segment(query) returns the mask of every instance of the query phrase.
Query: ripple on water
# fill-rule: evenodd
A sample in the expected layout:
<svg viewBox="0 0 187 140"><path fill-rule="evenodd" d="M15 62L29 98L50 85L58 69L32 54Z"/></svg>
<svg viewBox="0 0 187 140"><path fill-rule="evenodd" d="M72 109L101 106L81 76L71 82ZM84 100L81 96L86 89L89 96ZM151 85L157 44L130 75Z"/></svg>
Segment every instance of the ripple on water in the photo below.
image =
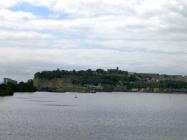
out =
<svg viewBox="0 0 187 140"><path fill-rule="evenodd" d="M42 104L46 106L51 106L64 107L70 107L74 105L62 104Z"/></svg>
<svg viewBox="0 0 187 140"><path fill-rule="evenodd" d="M57 101L47 100L30 100L28 101L35 102L45 102L43 103L48 102L55 102Z"/></svg>

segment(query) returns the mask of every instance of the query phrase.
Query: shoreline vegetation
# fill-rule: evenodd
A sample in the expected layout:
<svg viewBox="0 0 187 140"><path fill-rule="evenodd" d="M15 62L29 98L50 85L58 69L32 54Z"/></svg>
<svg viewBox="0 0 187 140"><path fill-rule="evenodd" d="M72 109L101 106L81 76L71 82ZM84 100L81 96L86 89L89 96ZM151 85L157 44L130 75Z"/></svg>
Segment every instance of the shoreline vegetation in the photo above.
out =
<svg viewBox="0 0 187 140"><path fill-rule="evenodd" d="M45 71L39 72L34 75L33 83L35 88L36 86L37 91L62 92L79 92L84 93L107 92L128 92L163 93L187 93L187 76L175 75L169 75L161 74L163 75L152 73L154 74L148 73L134 73L126 71L121 70L117 67L116 69L111 69L105 70L101 69L93 70L90 69L77 71L75 70L69 71L63 70Z"/></svg>
<svg viewBox="0 0 187 140"><path fill-rule="evenodd" d="M163 75L152 73L154 74L148 73L135 73L121 70L117 67L116 69L111 69L105 70L101 69L91 70L92 69L78 71L74 70L70 71L62 70L47 71L37 72L34 76L33 80L29 80L26 82L0 84L0 96L12 96L16 92L34 92L38 91L59 92L77 92L84 93L107 92L130 92L153 93L187 93L187 76L175 75L169 75L161 74Z"/></svg>
<svg viewBox="0 0 187 140"><path fill-rule="evenodd" d="M37 91L35 87L33 85L33 80L29 80L26 82L15 83L11 83L1 84L0 87L0 96L13 96L14 94L14 92L33 92Z"/></svg>

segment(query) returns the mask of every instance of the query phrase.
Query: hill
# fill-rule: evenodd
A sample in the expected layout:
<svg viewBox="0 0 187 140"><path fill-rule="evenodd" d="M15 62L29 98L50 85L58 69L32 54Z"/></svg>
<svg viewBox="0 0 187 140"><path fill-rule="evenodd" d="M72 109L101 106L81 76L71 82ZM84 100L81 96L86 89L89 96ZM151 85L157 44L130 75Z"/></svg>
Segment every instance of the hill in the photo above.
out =
<svg viewBox="0 0 187 140"><path fill-rule="evenodd" d="M145 73L132 73L127 71L123 71L118 69L111 69L105 70L101 69L93 70L90 69L77 71L75 70L69 71L63 70L45 71L36 73L34 77L34 85L39 91L43 91L66 92L110 92L117 91L126 92L124 91L133 92L187 92L187 77L179 75L165 75Z"/></svg>

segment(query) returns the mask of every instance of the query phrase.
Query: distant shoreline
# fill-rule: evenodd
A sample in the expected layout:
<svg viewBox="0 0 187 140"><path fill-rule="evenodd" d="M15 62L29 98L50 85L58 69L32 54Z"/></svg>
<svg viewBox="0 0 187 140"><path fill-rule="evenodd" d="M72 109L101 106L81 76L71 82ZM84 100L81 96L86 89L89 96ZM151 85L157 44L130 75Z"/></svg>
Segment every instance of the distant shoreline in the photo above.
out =
<svg viewBox="0 0 187 140"><path fill-rule="evenodd" d="M81 92L85 93L104 92L131 92L154 93L187 93L187 76L175 75L164 75L145 73L134 73L126 71L119 70L118 66L116 69L108 69L107 71L102 69L92 70L91 69L78 71L74 70L70 71L63 70L45 71L39 72L35 74L33 82L34 86L39 91L64 92Z"/></svg>
<svg viewBox="0 0 187 140"><path fill-rule="evenodd" d="M97 93L111 93L115 92L124 93L149 93L160 94L158 93L164 94L162 93L171 94L187 94L187 91L173 91L175 90L171 91L167 91L167 92L162 91L158 92L146 91L142 92L144 91L130 91L132 90L126 91L93 91L95 92L91 91L91 92L89 90L85 91L61 91L57 90L59 91L51 90L39 90L35 92L48 92L61 93L94 93L92 94Z"/></svg>
<svg viewBox="0 0 187 140"><path fill-rule="evenodd" d="M33 80L29 80L26 82L21 82L17 83L17 81L7 78L4 79L4 84L0 84L0 96L13 95L14 92L33 92L37 91L56 92L74 92L85 93L108 92L126 92L149 93L183 93L183 94L187 93L187 76L177 75L168 75L152 73L134 73L126 71L121 70L117 67L116 69L111 69L105 70L101 69L91 70L92 69L84 70L80 70L78 71L74 70L70 71L62 70L47 71L37 72L34 76Z"/></svg>

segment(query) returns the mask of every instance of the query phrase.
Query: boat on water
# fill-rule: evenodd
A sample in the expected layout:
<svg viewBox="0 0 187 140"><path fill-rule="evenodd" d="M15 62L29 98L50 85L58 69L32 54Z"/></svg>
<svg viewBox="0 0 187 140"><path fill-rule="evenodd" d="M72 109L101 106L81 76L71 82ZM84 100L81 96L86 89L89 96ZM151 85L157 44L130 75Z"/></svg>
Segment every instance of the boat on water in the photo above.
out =
<svg viewBox="0 0 187 140"><path fill-rule="evenodd" d="M76 94L74 98L78 98L78 96Z"/></svg>

